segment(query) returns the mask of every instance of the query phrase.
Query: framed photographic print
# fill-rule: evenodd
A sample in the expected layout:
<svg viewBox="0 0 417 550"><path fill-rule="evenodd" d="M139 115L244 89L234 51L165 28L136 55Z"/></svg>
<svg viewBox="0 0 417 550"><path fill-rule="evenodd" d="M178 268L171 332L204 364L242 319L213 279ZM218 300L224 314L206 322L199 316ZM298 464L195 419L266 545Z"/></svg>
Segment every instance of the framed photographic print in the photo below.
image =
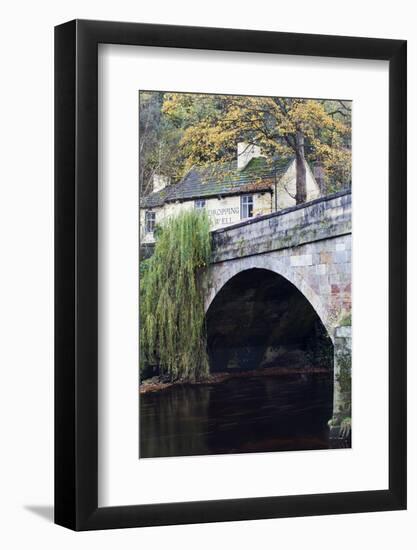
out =
<svg viewBox="0 0 417 550"><path fill-rule="evenodd" d="M405 509L406 505L406 41L77 20L55 27L56 352L55 371L55 522L70 529L84 530Z"/></svg>

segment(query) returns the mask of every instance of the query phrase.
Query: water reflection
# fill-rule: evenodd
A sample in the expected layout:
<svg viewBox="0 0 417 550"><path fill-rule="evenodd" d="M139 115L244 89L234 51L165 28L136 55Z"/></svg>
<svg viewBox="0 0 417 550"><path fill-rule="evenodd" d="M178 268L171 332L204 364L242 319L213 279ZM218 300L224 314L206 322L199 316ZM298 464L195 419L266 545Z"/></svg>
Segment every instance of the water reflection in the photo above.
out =
<svg viewBox="0 0 417 550"><path fill-rule="evenodd" d="M329 374L298 374L294 375L242 378L235 378L218 384L174 386L159 392L140 395L140 458L154 457L293 450L326 449L329 445L327 422L332 414L332 384Z"/></svg>

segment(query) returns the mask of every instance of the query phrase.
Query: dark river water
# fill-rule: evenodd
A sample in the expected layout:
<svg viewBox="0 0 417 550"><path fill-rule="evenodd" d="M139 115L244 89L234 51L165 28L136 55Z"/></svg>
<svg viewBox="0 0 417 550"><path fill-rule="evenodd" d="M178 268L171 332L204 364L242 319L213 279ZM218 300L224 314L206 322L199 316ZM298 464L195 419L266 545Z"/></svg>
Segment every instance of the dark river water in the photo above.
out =
<svg viewBox="0 0 417 550"><path fill-rule="evenodd" d="M209 385L190 385L174 386L159 392L142 394L140 398L140 458L174 456L296 450L326 449L330 447L327 423L332 414L332 386L329 374L296 374L292 375L244 378L236 378L220 383Z"/></svg>

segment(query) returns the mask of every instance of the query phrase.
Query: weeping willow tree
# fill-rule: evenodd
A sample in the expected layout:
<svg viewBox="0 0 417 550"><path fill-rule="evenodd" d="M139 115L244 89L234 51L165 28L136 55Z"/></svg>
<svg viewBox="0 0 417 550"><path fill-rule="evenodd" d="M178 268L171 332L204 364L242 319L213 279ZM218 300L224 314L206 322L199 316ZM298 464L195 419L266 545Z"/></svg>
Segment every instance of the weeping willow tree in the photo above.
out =
<svg viewBox="0 0 417 550"><path fill-rule="evenodd" d="M169 219L158 229L154 253L151 258L142 263L140 287L141 355L142 364L158 366L160 375L168 375L171 380L192 380L204 378L208 373L209 367L206 346L205 319L203 296L197 285L198 270L207 265L211 251L208 215L204 212L194 210L181 213L177 216Z"/></svg>

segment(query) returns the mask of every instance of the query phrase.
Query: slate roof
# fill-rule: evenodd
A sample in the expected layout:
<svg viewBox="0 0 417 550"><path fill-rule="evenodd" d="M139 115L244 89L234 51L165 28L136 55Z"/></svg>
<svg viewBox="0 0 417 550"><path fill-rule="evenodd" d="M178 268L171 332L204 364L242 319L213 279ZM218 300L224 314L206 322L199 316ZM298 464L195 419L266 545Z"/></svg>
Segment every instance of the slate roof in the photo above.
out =
<svg viewBox="0 0 417 550"><path fill-rule="evenodd" d="M148 208L161 206L165 203L180 200L190 200L215 196L220 196L270 190L276 176L278 180L286 171L295 157L282 157L271 162L264 158L260 157L251 160L243 170L238 170L236 161L224 163L218 163L204 167L193 167L182 180L159 191L142 198L140 206Z"/></svg>

